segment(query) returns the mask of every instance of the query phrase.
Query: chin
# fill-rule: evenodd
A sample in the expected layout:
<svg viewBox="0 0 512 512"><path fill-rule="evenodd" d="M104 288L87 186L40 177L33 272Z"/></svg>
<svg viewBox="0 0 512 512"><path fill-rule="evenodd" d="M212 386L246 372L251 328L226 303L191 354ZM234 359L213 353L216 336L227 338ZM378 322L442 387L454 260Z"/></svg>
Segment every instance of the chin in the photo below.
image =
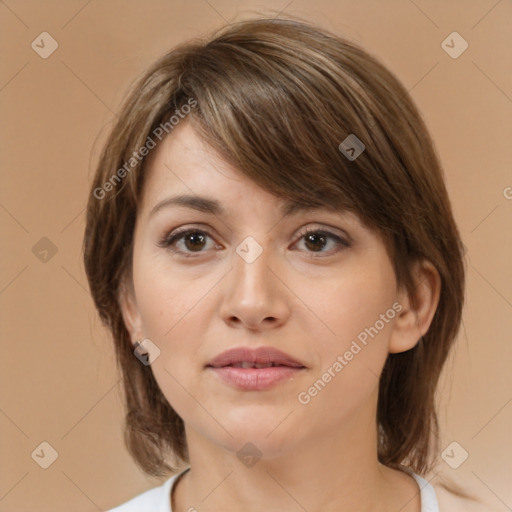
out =
<svg viewBox="0 0 512 512"><path fill-rule="evenodd" d="M235 416L227 418L223 424L232 437L226 434L223 444L227 444L226 448L234 452L238 452L242 447L248 443L253 445L266 457L275 457L291 449L291 445L294 438L294 432L297 433L298 429L291 421L287 420L283 421L290 412L284 410L278 414L274 411L270 410L266 414L260 405L257 410L250 412L250 408L246 408L244 413L237 412Z"/></svg>

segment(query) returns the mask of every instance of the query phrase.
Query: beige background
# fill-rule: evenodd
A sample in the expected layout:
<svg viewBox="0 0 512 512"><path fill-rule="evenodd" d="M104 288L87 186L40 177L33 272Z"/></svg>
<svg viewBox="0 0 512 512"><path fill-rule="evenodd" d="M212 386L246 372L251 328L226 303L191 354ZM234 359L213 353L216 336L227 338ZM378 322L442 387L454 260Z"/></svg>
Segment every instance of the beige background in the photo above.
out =
<svg viewBox="0 0 512 512"><path fill-rule="evenodd" d="M415 0L371 1L283 0L268 2L223 0L107 1L28 1L0 0L2 66L0 74L1 146L4 175L0 197L3 261L0 279L0 306L2 314L2 348L0 387L0 512L36 511L94 511L109 508L160 482L140 473L123 448L120 426L122 419L119 380L108 335L99 323L87 287L81 256L85 203L100 144L129 82L152 60L177 43L264 9L300 16L353 39L381 58L410 90L431 129L446 171L447 183L467 251L468 293L463 330L440 391L444 449L455 440L461 447L447 453L459 460L464 448L470 457L456 470L440 459L438 471L461 481L498 510L511 510L512 446L511 332L512 328L512 154L511 150L512 80L510 52L512 45L512 3L507 0L437 1ZM440 45L451 32L457 31L470 45L456 60L450 57ZM30 46L43 30L58 42L58 49L44 60ZM58 459L46 470L34 461L46 458L30 455L44 441L58 451ZM49 246L48 238L57 249L56 254L40 252Z"/></svg>

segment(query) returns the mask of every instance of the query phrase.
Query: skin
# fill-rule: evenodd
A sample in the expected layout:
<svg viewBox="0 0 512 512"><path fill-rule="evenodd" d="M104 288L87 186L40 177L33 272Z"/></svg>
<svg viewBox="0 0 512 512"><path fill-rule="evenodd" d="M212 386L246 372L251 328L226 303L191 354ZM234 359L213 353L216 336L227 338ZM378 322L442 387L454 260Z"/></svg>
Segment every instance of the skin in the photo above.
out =
<svg viewBox="0 0 512 512"><path fill-rule="evenodd" d="M196 135L189 123L183 122L151 153L134 235L133 274L120 300L124 318L134 341L148 338L161 350L151 367L163 394L184 421L192 469L178 482L172 497L173 512L182 512L194 507L202 512L223 510L337 512L369 511L420 512L418 485L408 474L378 464L375 422L379 377L388 353L410 350L428 329L439 299L439 275L428 262L416 266L417 283L415 303L397 283L391 260L380 237L352 214L324 209L303 211L284 219L280 211L283 200L267 193L226 163ZM300 374L266 391L241 391L230 387L204 366L224 350L238 346L255 347L270 345L288 353L307 367ZM403 308L306 406L297 401L298 393L305 391L348 349L359 333L377 321L396 302ZM174 194L192 194L217 199L226 210L222 217L179 206L164 208L150 216L154 205ZM174 248L194 255L188 258L159 245L159 241L180 227L195 228L209 234L198 246L182 237ZM254 262L246 263L235 250L247 236L252 236L264 250ZM329 238L308 244L304 229L323 228L350 241L349 247ZM250 441L263 456L250 468L237 458L237 451Z"/></svg>

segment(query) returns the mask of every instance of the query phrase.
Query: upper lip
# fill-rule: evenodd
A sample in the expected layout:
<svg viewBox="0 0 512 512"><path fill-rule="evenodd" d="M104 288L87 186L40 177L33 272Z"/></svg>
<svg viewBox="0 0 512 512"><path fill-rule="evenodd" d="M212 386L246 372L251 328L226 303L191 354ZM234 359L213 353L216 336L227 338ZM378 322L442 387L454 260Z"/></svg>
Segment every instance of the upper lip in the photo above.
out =
<svg viewBox="0 0 512 512"><path fill-rule="evenodd" d="M306 368L303 364L285 353L272 347L264 347L252 348L238 347L224 351L209 362L206 366L219 368L232 365L233 364L246 362L260 364L274 363L276 365L281 365L299 368Z"/></svg>

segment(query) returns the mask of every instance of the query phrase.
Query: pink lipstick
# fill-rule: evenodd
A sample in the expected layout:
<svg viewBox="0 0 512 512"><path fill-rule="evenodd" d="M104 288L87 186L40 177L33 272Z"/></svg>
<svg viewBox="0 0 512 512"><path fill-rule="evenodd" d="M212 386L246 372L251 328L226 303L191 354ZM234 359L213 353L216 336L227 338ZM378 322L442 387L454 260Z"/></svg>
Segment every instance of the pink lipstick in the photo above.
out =
<svg viewBox="0 0 512 512"><path fill-rule="evenodd" d="M221 379L229 385L241 390L252 391L260 391L269 389L284 381L288 380L296 376L307 367L285 353L272 347L261 347L254 349L240 347L225 351L208 363L205 367L212 371Z"/></svg>

